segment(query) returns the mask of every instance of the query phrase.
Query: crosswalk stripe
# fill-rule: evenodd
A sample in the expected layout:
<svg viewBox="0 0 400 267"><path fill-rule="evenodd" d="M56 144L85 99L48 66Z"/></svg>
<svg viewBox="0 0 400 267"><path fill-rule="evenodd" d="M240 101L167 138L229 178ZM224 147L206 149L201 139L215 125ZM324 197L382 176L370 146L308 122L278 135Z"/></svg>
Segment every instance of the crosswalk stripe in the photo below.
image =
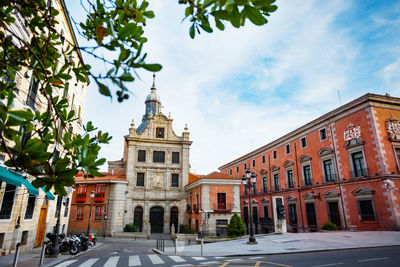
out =
<svg viewBox="0 0 400 267"><path fill-rule="evenodd" d="M129 256L129 266L140 266L141 264L141 262L139 256Z"/></svg>
<svg viewBox="0 0 400 267"><path fill-rule="evenodd" d="M156 255L148 255L149 258L153 264L163 264L164 262L161 258Z"/></svg>
<svg viewBox="0 0 400 267"><path fill-rule="evenodd" d="M259 257L250 257L247 259L260 259L265 258L261 256L257 256Z"/></svg>
<svg viewBox="0 0 400 267"><path fill-rule="evenodd" d="M206 260L206 258L202 257L193 257L191 258L197 261Z"/></svg>
<svg viewBox="0 0 400 267"><path fill-rule="evenodd" d="M110 257L104 265L103 267L113 267L117 266L118 261L120 257L118 256L113 256L115 257Z"/></svg>
<svg viewBox="0 0 400 267"><path fill-rule="evenodd" d="M169 258L170 258L176 262L178 263L180 262L184 262L187 260L185 260L179 256L169 256Z"/></svg>
<svg viewBox="0 0 400 267"><path fill-rule="evenodd" d="M222 259L227 257L221 256L217 256L213 258L218 259Z"/></svg>
<svg viewBox="0 0 400 267"><path fill-rule="evenodd" d="M239 261L242 259L227 259L229 260L224 260L227 262Z"/></svg>
<svg viewBox="0 0 400 267"><path fill-rule="evenodd" d="M203 265L206 264L217 264L220 262L216 261L212 261L208 262L204 262L202 263Z"/></svg>
<svg viewBox="0 0 400 267"><path fill-rule="evenodd" d="M78 260L69 260L64 262L63 262L55 266L56 267L64 267L68 266L73 263L77 261Z"/></svg>
<svg viewBox="0 0 400 267"><path fill-rule="evenodd" d="M81 267L90 267L98 260L100 259L98 258L92 258L90 259L89 259L80 265L78 266Z"/></svg>

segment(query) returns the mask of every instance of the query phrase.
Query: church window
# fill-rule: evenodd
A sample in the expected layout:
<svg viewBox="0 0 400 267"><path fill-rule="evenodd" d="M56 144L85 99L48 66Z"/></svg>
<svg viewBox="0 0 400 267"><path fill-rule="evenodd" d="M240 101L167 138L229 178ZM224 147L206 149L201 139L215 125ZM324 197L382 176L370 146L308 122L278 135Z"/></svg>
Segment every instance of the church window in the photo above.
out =
<svg viewBox="0 0 400 267"><path fill-rule="evenodd" d="M172 163L179 163L179 152L172 152Z"/></svg>
<svg viewBox="0 0 400 267"><path fill-rule="evenodd" d="M137 173L137 179L136 186L144 186L144 173Z"/></svg>
<svg viewBox="0 0 400 267"><path fill-rule="evenodd" d="M156 137L159 138L164 138L164 128L156 128Z"/></svg>
<svg viewBox="0 0 400 267"><path fill-rule="evenodd" d="M138 161L141 162L145 162L146 160L146 151L144 150L139 150L138 153Z"/></svg>
<svg viewBox="0 0 400 267"><path fill-rule="evenodd" d="M172 187L179 187L179 174L172 174L171 188Z"/></svg>
<svg viewBox="0 0 400 267"><path fill-rule="evenodd" d="M153 154L153 162L163 162L161 163L165 162L165 152L163 151L154 151Z"/></svg>

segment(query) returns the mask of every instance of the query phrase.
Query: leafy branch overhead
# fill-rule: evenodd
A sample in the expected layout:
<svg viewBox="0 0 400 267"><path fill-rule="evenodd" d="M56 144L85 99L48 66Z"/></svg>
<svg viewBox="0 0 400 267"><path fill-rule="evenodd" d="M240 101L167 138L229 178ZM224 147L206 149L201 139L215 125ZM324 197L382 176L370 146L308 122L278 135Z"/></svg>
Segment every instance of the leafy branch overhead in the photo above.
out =
<svg viewBox="0 0 400 267"><path fill-rule="evenodd" d="M81 9L86 15L85 20L79 23L66 11L66 17L70 17L77 32L88 41L82 47L77 44L73 35L66 37L60 26L63 19L64 1L36 0L12 0L0 2L0 152L6 155L6 165L34 177L33 185L39 187L54 188L56 193L62 195L66 193L64 187L73 185L75 175L80 172L87 176L100 176L99 169L106 159L98 159L100 145L108 143L111 138L108 134L96 129L90 122L82 126L81 112L68 97L68 90L84 90L91 78L101 94L110 97L116 96L118 103L128 99L130 92L128 88L139 76L137 72L140 68L152 72L161 71L161 64L147 62L145 29L147 21L156 17L147 0L81 0ZM267 23L267 17L277 9L272 0L179 0L178 3L185 6L184 20L190 18L189 36L194 39L196 33L213 31L210 21L214 21L216 27L220 30L224 30L227 21L237 28L243 26L248 18L254 25L263 25ZM93 58L95 64L100 63L106 66L104 73L100 73L89 65L83 63L83 56Z"/></svg>

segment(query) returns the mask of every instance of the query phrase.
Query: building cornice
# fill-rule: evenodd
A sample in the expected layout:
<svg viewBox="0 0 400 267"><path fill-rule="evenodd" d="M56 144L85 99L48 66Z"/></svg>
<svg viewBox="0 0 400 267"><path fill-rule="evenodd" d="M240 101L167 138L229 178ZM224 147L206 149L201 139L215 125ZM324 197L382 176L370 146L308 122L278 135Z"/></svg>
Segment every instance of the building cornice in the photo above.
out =
<svg viewBox="0 0 400 267"><path fill-rule="evenodd" d="M279 145L300 137L316 129L356 112L371 106L374 107L380 107L385 106L386 108L390 107L394 109L400 109L400 98L373 94L368 93L344 105L329 112L306 124L273 141L234 160L217 168L222 171L223 170L237 165L269 151L276 148Z"/></svg>
<svg viewBox="0 0 400 267"><path fill-rule="evenodd" d="M200 179L198 180L185 186L185 190L189 190L201 185L239 185L241 184L241 180L227 179Z"/></svg>
<svg viewBox="0 0 400 267"><path fill-rule="evenodd" d="M127 141L138 142L143 143L147 142L153 144L157 144L155 143L162 144L170 144L189 145L189 146L193 143L192 141L182 140L177 140L161 139L145 138L133 137L129 137L127 134L125 137L126 142Z"/></svg>
<svg viewBox="0 0 400 267"><path fill-rule="evenodd" d="M96 184L107 183L118 184L116 183L124 184L128 184L128 181L114 180L94 180L90 181L86 180L88 181L76 181L75 184Z"/></svg>

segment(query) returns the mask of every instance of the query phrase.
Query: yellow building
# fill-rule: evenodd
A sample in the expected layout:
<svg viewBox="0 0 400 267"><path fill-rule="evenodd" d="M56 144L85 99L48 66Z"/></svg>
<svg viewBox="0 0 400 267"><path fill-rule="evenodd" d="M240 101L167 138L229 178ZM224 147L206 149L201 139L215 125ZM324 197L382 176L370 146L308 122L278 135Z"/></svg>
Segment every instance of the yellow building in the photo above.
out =
<svg viewBox="0 0 400 267"><path fill-rule="evenodd" d="M11 253L15 248L17 243L21 241L21 251L28 250L41 245L43 241L45 233L53 231L57 220L57 207L61 206L60 227L60 232L65 232L68 228L68 220L70 203L71 189L67 189L68 197L55 197L49 192L45 192L41 189L34 188L30 183L34 177L27 177L23 174L16 173L11 169L7 169L3 164L6 159L5 155L0 153L0 238L1 254L4 255ZM13 104L15 109L24 110L29 109L43 111L46 109L47 104L44 98L37 92L38 88L38 82L29 70L24 69L15 75L15 80L16 86L15 91L17 96ZM67 90L63 89L54 88L53 94L58 95L67 99L71 108L80 116L85 100L87 84L74 79L73 80L77 82L70 84ZM60 11L56 18L60 23L56 26L59 34L65 38L64 43L78 44L77 42L67 10L64 0L52 0L52 7ZM15 12L16 19L15 24L8 29L12 31L20 37L29 40L30 32L23 25L24 18L19 13ZM72 124L73 133L79 133L82 129L82 122L80 118ZM78 61L82 62L82 57L77 49L74 54L74 61ZM55 148L48 147L48 151Z"/></svg>

